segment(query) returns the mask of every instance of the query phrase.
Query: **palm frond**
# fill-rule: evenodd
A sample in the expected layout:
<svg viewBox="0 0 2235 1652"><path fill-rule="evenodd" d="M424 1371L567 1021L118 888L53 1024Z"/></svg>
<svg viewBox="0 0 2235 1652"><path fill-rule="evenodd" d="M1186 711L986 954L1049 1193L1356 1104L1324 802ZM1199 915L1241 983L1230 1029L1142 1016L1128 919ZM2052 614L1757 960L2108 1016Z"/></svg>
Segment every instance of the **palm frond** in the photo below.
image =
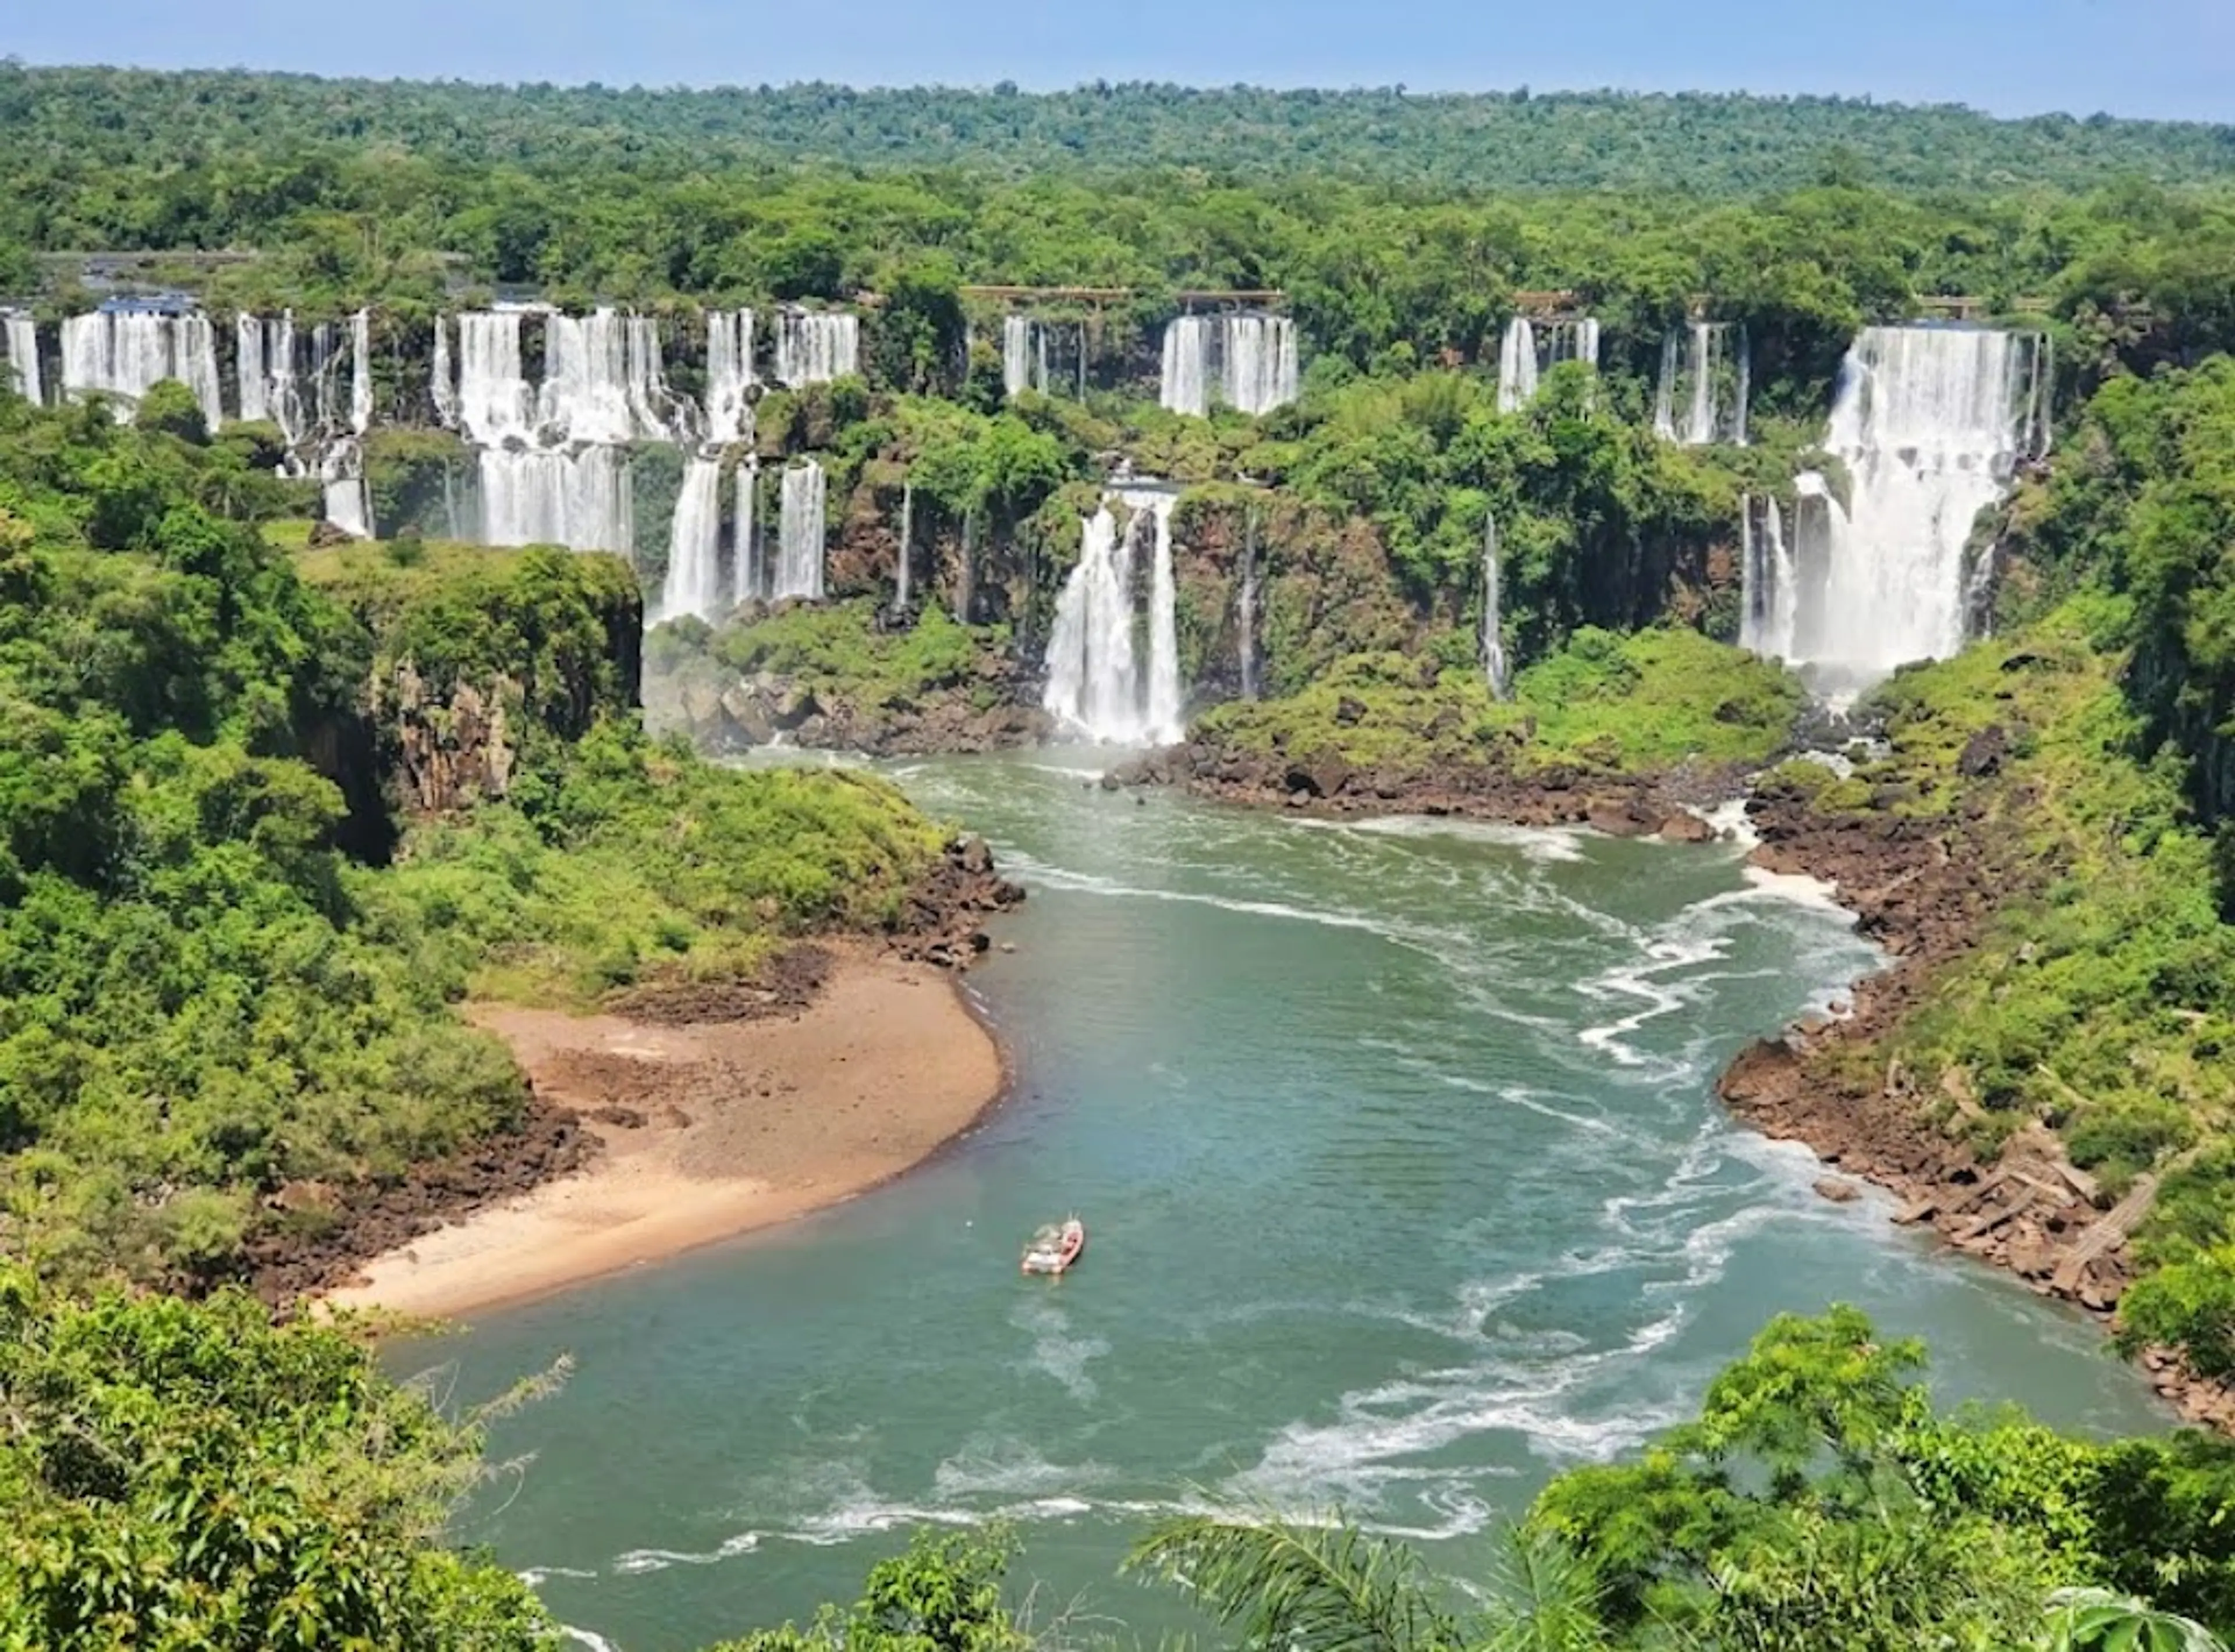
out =
<svg viewBox="0 0 2235 1652"><path fill-rule="evenodd" d="M2119 1648L2136 1652L2227 1652L2223 1642L2205 1626L2172 1613L2154 1609L2140 1600L2099 1588L2057 1590L2049 1596L2048 1622L2039 1645L2047 1652L2094 1652L2094 1649Z"/></svg>
<svg viewBox="0 0 2235 1652"><path fill-rule="evenodd" d="M1184 1518L1163 1525L1135 1548L1125 1564L1128 1572L1153 1574L1186 1590L1222 1622L1240 1630L1244 1645L1259 1652L1447 1652L1458 1640L1450 1618L1438 1609L1416 1556L1408 1548L1342 1526L1323 1529L1206 1518Z"/></svg>
<svg viewBox="0 0 2235 1652"><path fill-rule="evenodd" d="M1482 1652L1603 1652L1616 1643L1604 1620L1605 1587L1594 1566L1551 1534L1516 1528L1509 1531L1507 1549L1495 1570L1493 1603Z"/></svg>

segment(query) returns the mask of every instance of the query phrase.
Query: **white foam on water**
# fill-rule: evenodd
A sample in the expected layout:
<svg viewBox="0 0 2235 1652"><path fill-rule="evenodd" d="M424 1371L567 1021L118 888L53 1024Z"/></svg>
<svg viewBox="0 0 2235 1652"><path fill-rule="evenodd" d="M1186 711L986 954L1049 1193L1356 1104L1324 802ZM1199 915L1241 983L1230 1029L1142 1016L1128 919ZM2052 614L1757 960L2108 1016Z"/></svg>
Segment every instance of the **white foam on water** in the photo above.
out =
<svg viewBox="0 0 2235 1652"><path fill-rule="evenodd" d="M954 1504L967 1498L992 1495L1010 1499L1074 1498L1089 1487L1109 1484L1116 1472L1093 1461L1076 1465L1055 1464L1039 1453L1029 1442L1014 1437L991 1439L979 1436L938 1465L934 1475L934 1492L942 1503Z"/></svg>
<svg viewBox="0 0 2235 1652"><path fill-rule="evenodd" d="M1580 829L1538 828L1443 816L1389 816L1356 821L1321 822L1301 818L1289 823L1299 826L1325 825L1364 834L1396 837L1441 837L1482 842L1517 850L1537 864L1580 863L1588 858L1583 843L1586 834Z"/></svg>
<svg viewBox="0 0 2235 1652"><path fill-rule="evenodd" d="M1836 884L1802 874L1779 874L1751 864L1742 869L1750 887L1747 893L1844 917L1851 926L1858 921L1858 914L1840 902Z"/></svg>
<svg viewBox="0 0 2235 1652"><path fill-rule="evenodd" d="M1072 1336L1069 1319L1064 1309L1044 1297L1026 1298L1011 1314L1011 1323L1033 1335L1033 1347L1026 1367L1052 1378L1078 1403L1089 1406L1098 1396L1098 1387L1085 1368L1091 1360L1109 1354L1111 1347L1104 1338Z"/></svg>
<svg viewBox="0 0 2235 1652"><path fill-rule="evenodd" d="M710 1551L689 1551L650 1548L634 1550L616 1557L611 1565L615 1575L628 1576L665 1570L677 1566L709 1567L756 1550L762 1541L760 1533L747 1531L732 1536Z"/></svg>
<svg viewBox="0 0 2235 1652"><path fill-rule="evenodd" d="M616 1644L589 1630L575 1626L562 1623L556 1626L561 1635L576 1644L590 1649L592 1652L620 1652Z"/></svg>

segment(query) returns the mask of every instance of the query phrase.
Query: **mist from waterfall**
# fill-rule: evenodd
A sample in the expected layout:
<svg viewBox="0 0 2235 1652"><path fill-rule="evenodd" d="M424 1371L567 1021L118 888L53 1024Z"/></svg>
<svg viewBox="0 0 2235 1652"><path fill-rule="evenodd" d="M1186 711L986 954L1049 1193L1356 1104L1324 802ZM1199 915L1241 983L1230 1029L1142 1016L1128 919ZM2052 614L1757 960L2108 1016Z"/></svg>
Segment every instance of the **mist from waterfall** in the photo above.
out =
<svg viewBox="0 0 2235 1652"><path fill-rule="evenodd" d="M43 383L36 321L29 312L10 311L0 313L0 381L11 384L17 394L36 405L44 404Z"/></svg>
<svg viewBox="0 0 2235 1652"><path fill-rule="evenodd" d="M1723 442L1740 446L1747 444L1751 376L1750 346L1746 329L1734 324L1697 321L1665 335L1655 414L1655 429L1662 439L1690 447Z"/></svg>
<svg viewBox="0 0 2235 1652"><path fill-rule="evenodd" d="M826 547L826 475L820 464L810 459L784 470L782 478L779 554L771 598L798 598L818 601L824 596Z"/></svg>
<svg viewBox="0 0 2235 1652"><path fill-rule="evenodd" d="M662 621L688 615L711 621L723 608L719 562L721 518L721 466L718 458L694 457L686 462L672 521L668 559L657 613Z"/></svg>
<svg viewBox="0 0 2235 1652"><path fill-rule="evenodd" d="M213 328L207 317L198 312L177 314L123 308L69 317L61 324L62 383L65 395L80 398L96 392L115 398L115 414L120 422L129 422L139 399L157 383L173 379L185 384L213 431L223 423L223 410Z"/></svg>
<svg viewBox="0 0 2235 1652"><path fill-rule="evenodd" d="M1300 391L1300 367L1297 334L1292 317L1243 311L1222 316L1181 316L1168 323L1163 338L1160 401L1167 410L1198 416L1207 415L1215 391L1217 401L1248 415L1261 416L1294 401Z"/></svg>
<svg viewBox="0 0 2235 1652"><path fill-rule="evenodd" d="M1981 514L2007 494L2020 463L2045 451L2048 441L2047 344L2040 335L1964 327L1907 326L1865 329L1844 364L1825 446L1842 462L1846 497L1821 475L1799 478L1792 552L1793 595L1790 657L1833 688L1866 687L1907 661L1947 657L1960 649L1965 636L1969 543ZM1774 580L1773 559L1762 564Z"/></svg>
<svg viewBox="0 0 2235 1652"><path fill-rule="evenodd" d="M775 377L788 388L825 383L859 372L859 319L847 312L785 310L777 316Z"/></svg>
<svg viewBox="0 0 2235 1652"><path fill-rule="evenodd" d="M1497 397L1499 411L1511 413L1526 407L1536 399L1543 374L1562 361L1578 360L1596 370L1600 357L1601 323L1589 317L1538 322L1523 314L1511 318L1501 339Z"/></svg>
<svg viewBox="0 0 2235 1652"><path fill-rule="evenodd" d="M1176 495L1163 488L1118 488L1083 526L1081 555L1060 593L1047 652L1048 678L1042 703L1065 726L1098 743L1124 744L1169 743L1183 736L1184 698L1178 664L1172 517ZM1143 622L1136 596L1139 556L1145 534L1151 552L1147 605L1148 661L1145 674L1140 667L1136 635ZM1112 501L1130 512L1121 534Z"/></svg>

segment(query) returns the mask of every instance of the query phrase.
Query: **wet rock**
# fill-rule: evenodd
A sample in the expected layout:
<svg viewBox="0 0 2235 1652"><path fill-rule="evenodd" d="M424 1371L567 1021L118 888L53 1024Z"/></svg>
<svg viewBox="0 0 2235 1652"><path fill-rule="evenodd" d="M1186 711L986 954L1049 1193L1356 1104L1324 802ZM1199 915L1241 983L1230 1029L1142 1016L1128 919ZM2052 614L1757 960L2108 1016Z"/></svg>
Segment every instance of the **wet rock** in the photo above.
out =
<svg viewBox="0 0 2235 1652"><path fill-rule="evenodd" d="M1659 836L1665 840L1679 843L1699 844L1714 842L1717 835L1714 828L1706 821L1688 811L1678 811L1663 821L1659 829Z"/></svg>
<svg viewBox="0 0 2235 1652"><path fill-rule="evenodd" d="M1840 1178L1826 1177L1814 1183L1813 1190L1820 1196L1829 1202L1838 1204L1854 1203L1862 1197L1862 1191L1855 1183Z"/></svg>

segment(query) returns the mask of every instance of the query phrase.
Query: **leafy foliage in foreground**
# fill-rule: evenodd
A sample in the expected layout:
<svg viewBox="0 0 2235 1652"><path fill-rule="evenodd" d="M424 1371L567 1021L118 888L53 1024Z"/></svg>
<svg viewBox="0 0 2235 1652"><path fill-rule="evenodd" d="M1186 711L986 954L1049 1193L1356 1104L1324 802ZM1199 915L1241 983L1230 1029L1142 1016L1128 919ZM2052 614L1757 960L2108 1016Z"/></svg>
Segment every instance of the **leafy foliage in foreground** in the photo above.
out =
<svg viewBox="0 0 2235 1652"><path fill-rule="evenodd" d="M1132 1565L1177 1583L1257 1652L1574 1652L1671 1647L1715 1652L1904 1652L1921 1646L2012 1652L2020 1649L2217 1648L2196 1621L2235 1622L2235 1540L2193 1512L2235 1490L2235 1447L2195 1436L2098 1445L2058 1436L2017 1414L1941 1414L1917 1379L1924 1354L1916 1343L1884 1343L1854 1309L1834 1308L1819 1320L1776 1320L1711 1387L1698 1418L1660 1438L1640 1463L1570 1471L1546 1488L1473 1609L1428 1576L1410 1550L1344 1525L1301 1529L1272 1522L1195 1518L1166 1525L1137 1549Z"/></svg>
<svg viewBox="0 0 2235 1652"><path fill-rule="evenodd" d="M397 1652L528 1652L558 1642L530 1589L501 1567L439 1545L449 1508L478 1475L478 1432L444 1422L420 1396L392 1385L364 1345L332 1330L272 1325L261 1303L228 1292L204 1304L108 1291L82 1301L46 1294L23 1268L0 1264L0 1648L17 1652L176 1652L219 1646L264 1652L320 1652L351 1646Z"/></svg>

